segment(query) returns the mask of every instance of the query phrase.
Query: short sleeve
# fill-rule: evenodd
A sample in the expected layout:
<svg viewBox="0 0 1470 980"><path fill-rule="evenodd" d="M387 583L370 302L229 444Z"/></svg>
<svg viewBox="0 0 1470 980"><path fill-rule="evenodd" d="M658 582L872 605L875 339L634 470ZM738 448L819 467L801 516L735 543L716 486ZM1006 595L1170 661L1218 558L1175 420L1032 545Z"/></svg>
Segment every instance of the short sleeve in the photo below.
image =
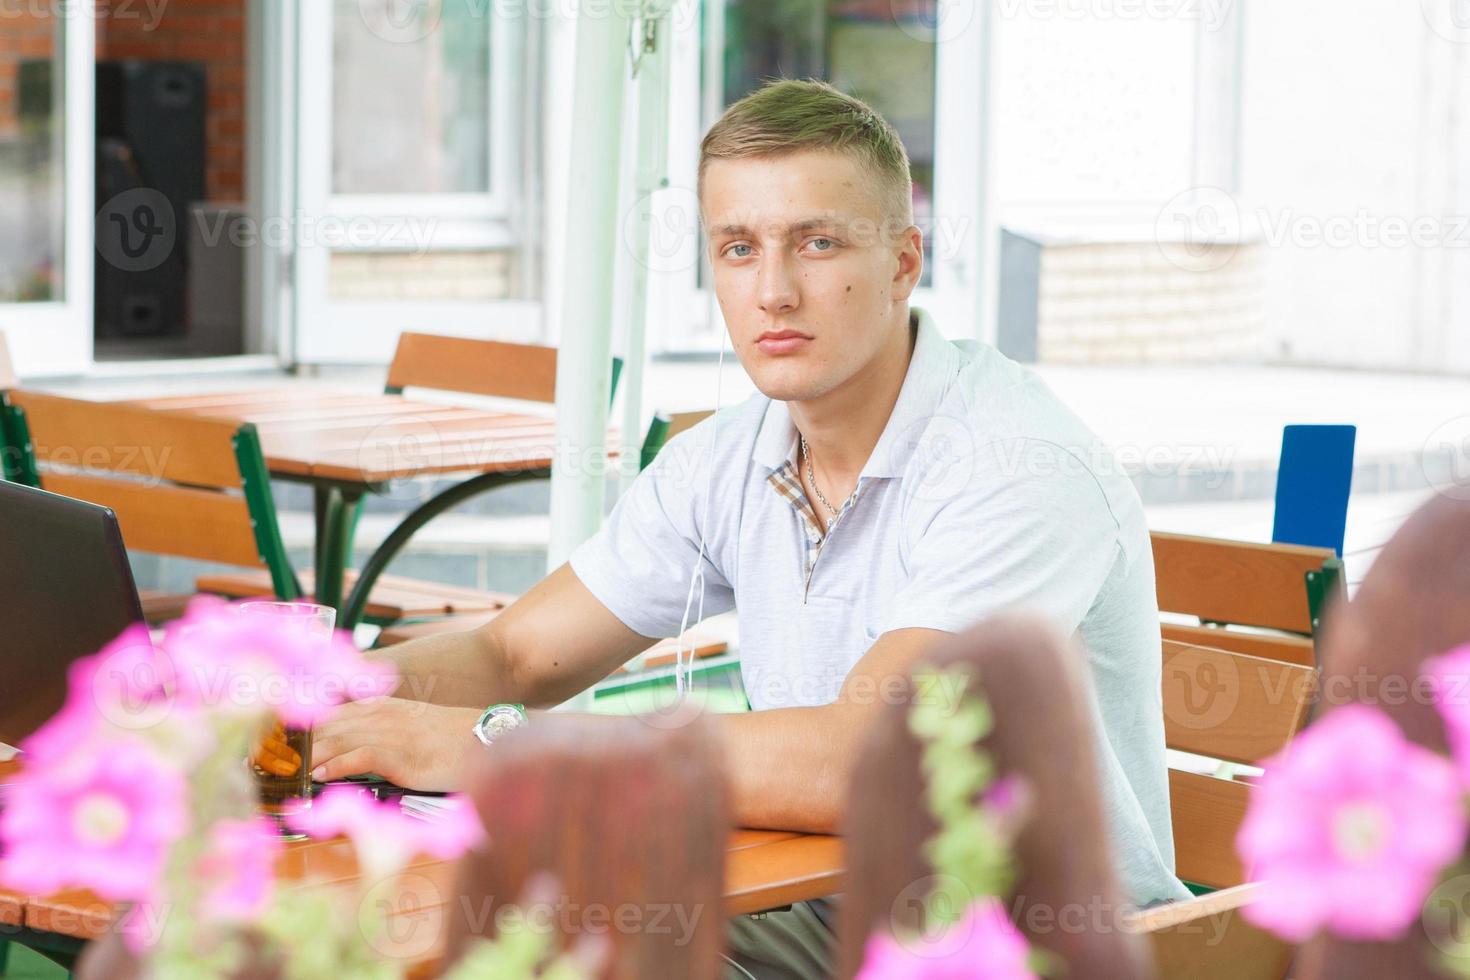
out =
<svg viewBox="0 0 1470 980"><path fill-rule="evenodd" d="M913 500L905 523L913 529L908 540L905 582L894 597L884 631L922 627L957 633L1005 609L1023 609L1042 615L1068 636L1075 632L1098 597L1116 561L1126 560L1119 539L1119 528L1098 480L1070 451L1050 443L1028 439L1001 452L976 454L981 464L963 490L944 500ZM1059 464L1041 468L983 464L985 460L1017 459L1016 448Z"/></svg>
<svg viewBox="0 0 1470 980"><path fill-rule="evenodd" d="M619 499L599 532L576 549L568 561L578 578L620 621L641 635L655 639L676 636L681 625L700 548L698 505L701 501L698 480L692 487L675 462L681 457L672 441ZM734 609L734 595L730 583L711 558L717 542L709 541L703 561L705 618ZM693 430L678 437L685 452L694 450ZM689 614L691 627L700 609L697 590Z"/></svg>

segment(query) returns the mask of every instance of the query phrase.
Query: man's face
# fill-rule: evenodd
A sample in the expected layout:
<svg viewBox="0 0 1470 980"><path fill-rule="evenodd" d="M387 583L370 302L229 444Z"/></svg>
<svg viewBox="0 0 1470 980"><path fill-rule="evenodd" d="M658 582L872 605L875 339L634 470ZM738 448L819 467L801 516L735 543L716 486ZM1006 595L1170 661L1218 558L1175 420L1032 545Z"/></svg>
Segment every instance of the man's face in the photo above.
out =
<svg viewBox="0 0 1470 980"><path fill-rule="evenodd" d="M821 397L855 376L881 356L888 356L899 344L894 334L901 329L907 343L907 319L901 315L921 272L920 232L885 225L885 210L871 178L846 153L805 151L784 156L711 161L704 175L702 211L709 234L715 289L738 358L762 394L781 401L801 401Z"/></svg>

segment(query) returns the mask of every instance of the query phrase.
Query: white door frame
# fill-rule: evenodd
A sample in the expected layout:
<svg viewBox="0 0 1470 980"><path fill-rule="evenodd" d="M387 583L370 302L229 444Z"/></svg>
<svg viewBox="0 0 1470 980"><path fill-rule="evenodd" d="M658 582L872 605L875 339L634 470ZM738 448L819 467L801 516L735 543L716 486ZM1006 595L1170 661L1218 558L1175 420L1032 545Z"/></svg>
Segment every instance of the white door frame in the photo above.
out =
<svg viewBox="0 0 1470 980"><path fill-rule="evenodd" d="M56 17L61 29L58 39L62 81L59 106L63 114L63 191L62 300L56 301L0 304L0 324L12 353L17 373L24 378L81 375L91 367L93 356L94 231L95 211L95 20L89 3L73 16Z"/></svg>

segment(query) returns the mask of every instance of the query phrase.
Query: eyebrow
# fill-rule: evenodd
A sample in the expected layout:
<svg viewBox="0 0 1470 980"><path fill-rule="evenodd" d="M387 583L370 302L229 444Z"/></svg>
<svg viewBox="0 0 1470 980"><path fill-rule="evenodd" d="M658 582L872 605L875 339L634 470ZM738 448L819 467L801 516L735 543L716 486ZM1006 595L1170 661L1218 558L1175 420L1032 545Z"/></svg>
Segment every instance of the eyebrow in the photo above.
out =
<svg viewBox="0 0 1470 980"><path fill-rule="evenodd" d="M786 226L785 231L788 236L817 228L834 227L850 220L847 215L829 215L831 216L806 218ZM712 235L716 237L746 237L750 235L750 228L742 224L728 224L712 230Z"/></svg>

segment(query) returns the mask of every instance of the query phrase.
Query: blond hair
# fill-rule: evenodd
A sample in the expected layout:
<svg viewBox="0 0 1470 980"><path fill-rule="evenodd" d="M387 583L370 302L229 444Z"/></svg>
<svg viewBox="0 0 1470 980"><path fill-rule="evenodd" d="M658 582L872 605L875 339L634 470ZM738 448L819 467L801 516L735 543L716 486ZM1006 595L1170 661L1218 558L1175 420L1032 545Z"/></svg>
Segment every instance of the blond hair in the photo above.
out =
<svg viewBox="0 0 1470 980"><path fill-rule="evenodd" d="M774 157L807 150L841 151L857 161L872 177L887 220L905 227L913 223L911 168L907 153L895 129L877 112L862 101L818 80L780 80L771 82L733 104L710 129L701 143L698 177L700 200L707 167L711 161L757 157Z"/></svg>

